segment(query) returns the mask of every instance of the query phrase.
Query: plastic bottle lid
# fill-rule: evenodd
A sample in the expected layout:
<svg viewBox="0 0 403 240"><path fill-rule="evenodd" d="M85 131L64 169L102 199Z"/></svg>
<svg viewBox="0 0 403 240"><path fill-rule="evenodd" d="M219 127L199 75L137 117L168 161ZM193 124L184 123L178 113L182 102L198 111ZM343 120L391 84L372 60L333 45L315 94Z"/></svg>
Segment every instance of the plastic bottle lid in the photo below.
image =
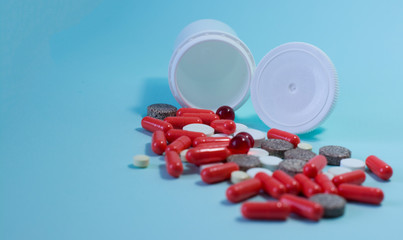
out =
<svg viewBox="0 0 403 240"><path fill-rule="evenodd" d="M315 46L306 43L298 42L294 42L281 45L270 51L260 62L255 72L251 85L251 94L252 102L257 113L260 118L264 123L272 128L276 128L295 133L302 133L310 131L319 125L328 115L335 103L338 89L338 84L336 72L332 63L326 54Z"/></svg>

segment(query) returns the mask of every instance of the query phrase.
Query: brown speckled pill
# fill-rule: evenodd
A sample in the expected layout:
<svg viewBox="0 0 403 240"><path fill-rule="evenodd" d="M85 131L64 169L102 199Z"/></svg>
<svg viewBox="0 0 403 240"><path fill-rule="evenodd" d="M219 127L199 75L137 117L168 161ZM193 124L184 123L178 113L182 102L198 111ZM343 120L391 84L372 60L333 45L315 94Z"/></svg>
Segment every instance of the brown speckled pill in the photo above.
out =
<svg viewBox="0 0 403 240"><path fill-rule="evenodd" d="M279 139L268 139L264 141L263 141L261 145L261 148L267 151L268 151L270 156L276 156L282 158L284 158L284 154L286 151L294 148L293 144L287 141Z"/></svg>
<svg viewBox="0 0 403 240"><path fill-rule="evenodd" d="M289 150L284 153L284 159L298 159L306 161L308 161L312 158L316 156L316 154L309 150L305 150L298 148L293 149Z"/></svg>
<svg viewBox="0 0 403 240"><path fill-rule="evenodd" d="M319 154L325 156L327 160L327 164L330 165L332 165L339 166L340 164L341 159L348 158L352 157L351 156L351 151L345 147L330 145L329 146L325 146L320 148L319 150Z"/></svg>
<svg viewBox="0 0 403 240"><path fill-rule="evenodd" d="M341 216L344 214L345 204L346 206L346 201L344 198L334 194L316 194L309 198L310 201L313 201L319 203L324 209L324 217L327 218L333 218Z"/></svg>
<svg viewBox="0 0 403 240"><path fill-rule="evenodd" d="M241 171L246 171L251 168L255 168L263 166L262 165L258 157L252 155L244 154L235 154L233 155L232 155L227 158L227 162L233 162L237 163Z"/></svg>
<svg viewBox="0 0 403 240"><path fill-rule="evenodd" d="M148 116L162 120L163 120L167 117L172 116L176 116L177 107L176 109L176 107L169 104L165 104L160 103L156 104L153 104L148 106L147 109L147 116Z"/></svg>
<svg viewBox="0 0 403 240"><path fill-rule="evenodd" d="M303 172L303 168L306 163L306 161L298 159L286 159L279 163L279 165L278 169L283 171L287 173L288 175L293 176L296 174L301 173Z"/></svg>

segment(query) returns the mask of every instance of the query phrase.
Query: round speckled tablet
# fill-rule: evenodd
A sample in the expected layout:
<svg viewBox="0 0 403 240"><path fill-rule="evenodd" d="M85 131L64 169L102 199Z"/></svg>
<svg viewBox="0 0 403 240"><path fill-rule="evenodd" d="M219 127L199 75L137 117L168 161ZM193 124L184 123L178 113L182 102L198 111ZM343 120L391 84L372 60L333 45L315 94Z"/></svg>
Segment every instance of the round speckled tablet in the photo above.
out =
<svg viewBox="0 0 403 240"><path fill-rule="evenodd" d="M317 155L313 152L309 150L305 150L298 148L293 149L289 150L284 153L284 159L298 159L306 161L310 161L309 160Z"/></svg>
<svg viewBox="0 0 403 240"><path fill-rule="evenodd" d="M246 171L251 168L262 167L261 162L260 162L258 157L252 155L242 154L235 154L233 155L232 155L227 158L227 162L233 162L237 163L240 169L241 170L246 172Z"/></svg>
<svg viewBox="0 0 403 240"><path fill-rule="evenodd" d="M333 218L341 216L344 214L345 204L346 206L346 200L343 198L337 195L333 194L316 194L309 198L309 200L319 203L324 209L324 217L327 218Z"/></svg>
<svg viewBox="0 0 403 240"><path fill-rule="evenodd" d="M340 164L341 159L348 158L352 157L351 156L351 151L348 149L344 147L338 146L328 145L330 146L325 146L320 148L319 150L319 154L325 156L327 159L328 165L332 165L339 166Z"/></svg>
<svg viewBox="0 0 403 240"><path fill-rule="evenodd" d="M293 144L287 141L279 139L266 139L268 140L264 140L261 145L261 148L267 151L268 151L270 156L276 156L282 158L284 158L284 154L286 151L294 148Z"/></svg>
<svg viewBox="0 0 403 240"><path fill-rule="evenodd" d="M172 116L176 116L177 107L176 109L176 107L169 104L165 104L160 103L156 104L153 104L148 106L147 109L147 116L148 116L162 120L163 120L167 117Z"/></svg>
<svg viewBox="0 0 403 240"><path fill-rule="evenodd" d="M298 173L302 173L303 172L303 168L306 162L306 161L298 159L288 159L281 161L279 164L278 169L283 171L290 175L291 176L293 176Z"/></svg>

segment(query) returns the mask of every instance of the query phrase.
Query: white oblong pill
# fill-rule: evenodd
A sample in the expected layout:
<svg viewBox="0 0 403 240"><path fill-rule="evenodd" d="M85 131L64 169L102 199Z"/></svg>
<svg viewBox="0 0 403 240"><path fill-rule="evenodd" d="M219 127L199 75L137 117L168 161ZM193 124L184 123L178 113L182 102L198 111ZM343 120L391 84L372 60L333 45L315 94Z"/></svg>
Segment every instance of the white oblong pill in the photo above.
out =
<svg viewBox="0 0 403 240"><path fill-rule="evenodd" d="M280 158L275 156L263 156L259 157L260 162L262 163L263 167L268 169L272 171L273 171L277 170L280 163L280 162L284 160Z"/></svg>
<svg viewBox="0 0 403 240"><path fill-rule="evenodd" d="M345 158L347 159L342 159L340 162L340 166L343 167L348 168L352 170L365 170L365 162L361 160L352 158Z"/></svg>
<svg viewBox="0 0 403 240"><path fill-rule="evenodd" d="M230 135L225 134L221 133L216 133L218 134L214 134L210 137L225 137L232 138L232 136Z"/></svg>
<svg viewBox="0 0 403 240"><path fill-rule="evenodd" d="M245 130L249 128L245 125L240 123L235 123L236 125L236 131L234 132L243 132L241 131Z"/></svg>
<svg viewBox="0 0 403 240"><path fill-rule="evenodd" d="M186 155L186 154L189 149L184 149L186 150L182 150L180 153L180 157L182 162L187 162Z"/></svg>
<svg viewBox="0 0 403 240"><path fill-rule="evenodd" d="M269 170L265 168L251 168L246 171L246 172L249 176L250 178L254 178L257 173L262 172L266 173L267 175L272 176L272 171Z"/></svg>
<svg viewBox="0 0 403 240"><path fill-rule="evenodd" d="M312 145L311 145L308 143L304 142L300 142L297 146L299 148L304 150L308 150L311 151L312 149Z"/></svg>
<svg viewBox="0 0 403 240"><path fill-rule="evenodd" d="M231 182L234 184L244 181L250 178L249 176L246 172L242 171L233 171L231 174Z"/></svg>
<svg viewBox="0 0 403 240"><path fill-rule="evenodd" d="M327 171L334 176L335 176L349 172L351 172L351 170L347 168L343 167L330 167Z"/></svg>
<svg viewBox="0 0 403 240"><path fill-rule="evenodd" d="M191 131L195 132L199 132L203 133L207 136L211 136L213 135L215 130L211 127L208 125L204 124L200 124L196 123L197 124L189 124L183 127L183 130Z"/></svg>
<svg viewBox="0 0 403 240"><path fill-rule="evenodd" d="M254 145L255 149L257 147L261 147L261 144L262 142L265 138L266 134L260 130L249 128L246 129L240 132L246 132L250 134L253 138L255 142ZM238 130L234 135L238 134L239 133Z"/></svg>
<svg viewBox="0 0 403 240"><path fill-rule="evenodd" d="M263 156L267 156L269 155L268 151L265 150L260 148L250 148L247 154L250 155L256 156L258 157Z"/></svg>
<svg viewBox="0 0 403 240"><path fill-rule="evenodd" d="M217 165L221 165L224 163L213 163L209 164L205 164L200 166L200 172L204 169L208 167L209 167Z"/></svg>
<svg viewBox="0 0 403 240"><path fill-rule="evenodd" d="M137 155L133 157L133 165L137 167L144 168L148 166L149 164L149 160L150 158L146 155Z"/></svg>

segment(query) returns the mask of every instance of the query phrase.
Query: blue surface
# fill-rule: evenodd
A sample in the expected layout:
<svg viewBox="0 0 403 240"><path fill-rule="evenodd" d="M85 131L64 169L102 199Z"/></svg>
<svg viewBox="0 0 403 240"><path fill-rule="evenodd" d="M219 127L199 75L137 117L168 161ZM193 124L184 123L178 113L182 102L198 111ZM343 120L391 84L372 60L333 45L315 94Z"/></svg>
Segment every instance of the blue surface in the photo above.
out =
<svg viewBox="0 0 403 240"><path fill-rule="evenodd" d="M0 239L8 240L19 239L239 239L254 237L310 238L343 239L358 235L367 239L394 238L400 232L403 195L402 128L403 116L401 94L403 86L403 1L397 1L292 1L245 1L237 5L231 1L140 1L101 1L82 0L77 3L57 1L0 1ZM178 106L170 92L167 81L167 68L176 36L185 25L200 18L215 18L230 25L251 50L257 62L272 48L288 41L305 41L318 46L330 56L338 71L341 90L336 108L330 117L321 127L309 134L301 135L302 140L310 142L316 152L320 146L331 144L343 145L351 149L354 157L363 159L372 153L386 160L395 169L391 182L381 182L369 175L364 185L383 188L385 199L380 207L348 203L344 217L314 223L292 217L284 222L258 222L246 221L240 216L240 204L229 204L225 199L226 183L207 186L201 183L197 168L189 167L179 179L173 179L167 175L163 159L150 152L150 135L140 129L140 120L145 114L147 105L158 102L166 102ZM257 117L249 100L237 113L237 121L264 131L269 130ZM133 155L145 153L153 156L148 169L136 169L131 166Z"/></svg>

